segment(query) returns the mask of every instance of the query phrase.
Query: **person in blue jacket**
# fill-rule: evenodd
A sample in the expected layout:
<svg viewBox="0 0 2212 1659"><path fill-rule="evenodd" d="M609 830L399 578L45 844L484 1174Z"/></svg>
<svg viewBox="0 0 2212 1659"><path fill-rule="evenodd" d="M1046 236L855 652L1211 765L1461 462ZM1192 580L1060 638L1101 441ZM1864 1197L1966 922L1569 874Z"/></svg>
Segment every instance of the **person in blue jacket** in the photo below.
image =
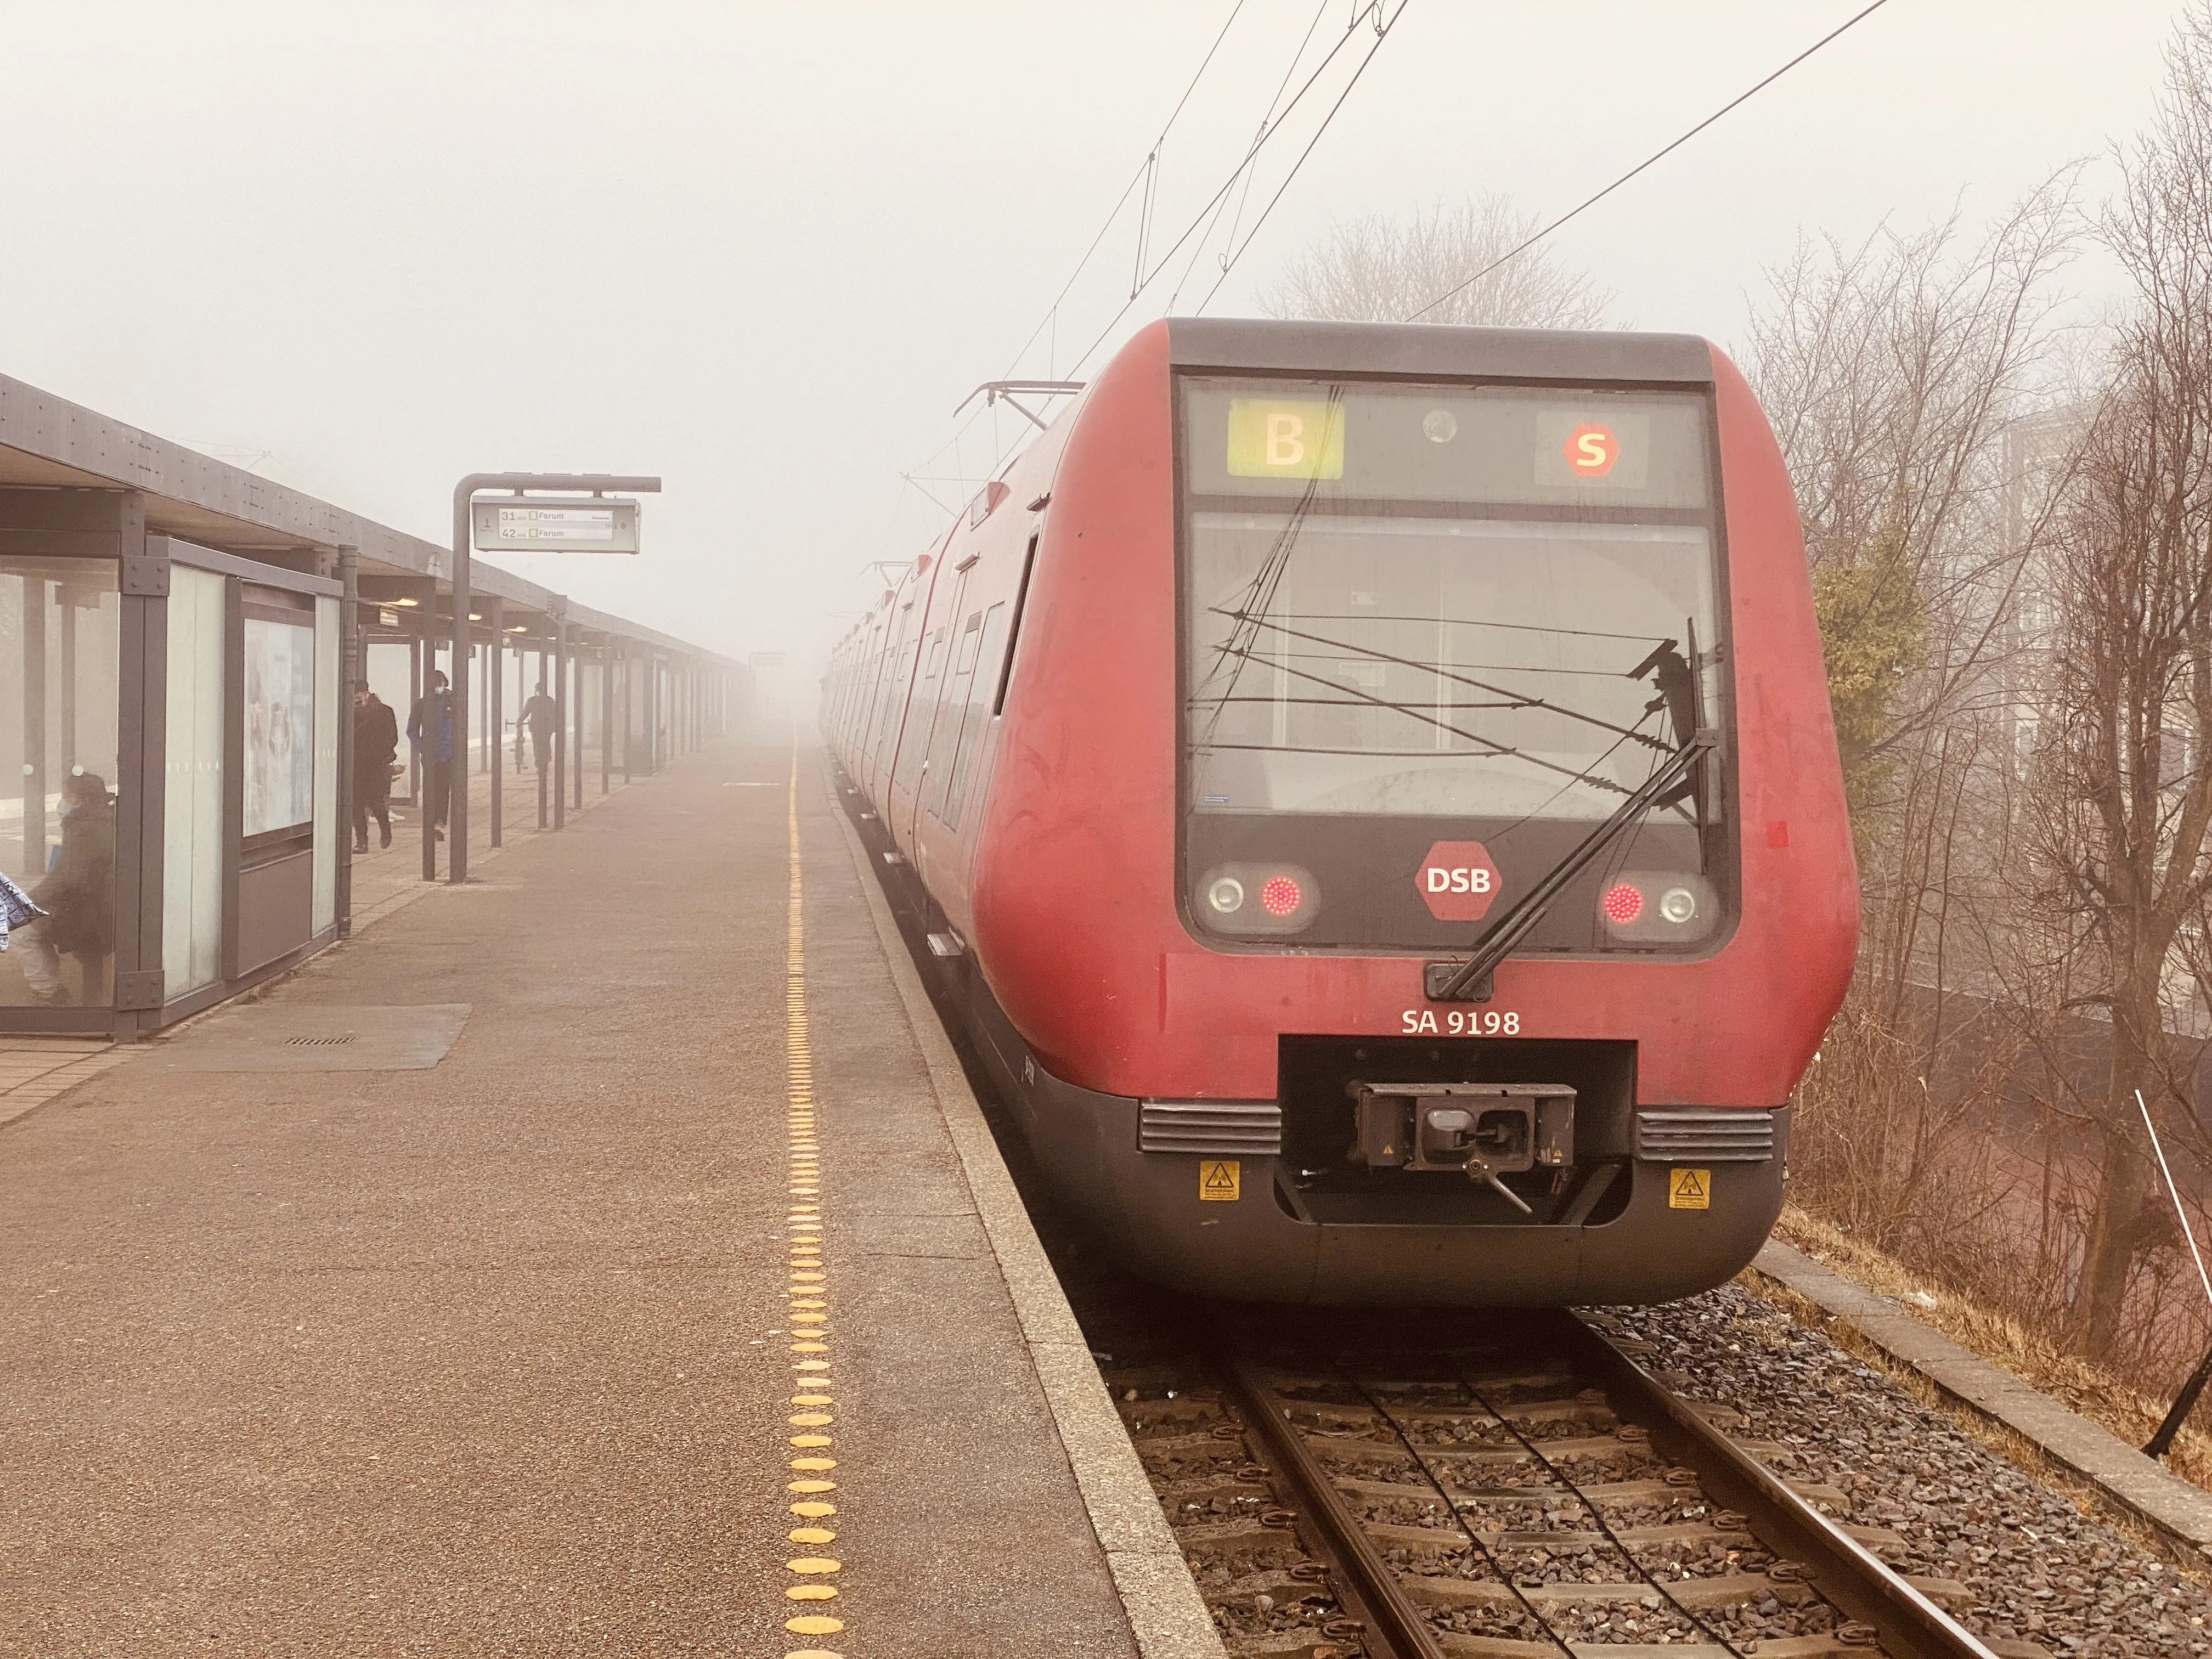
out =
<svg viewBox="0 0 2212 1659"><path fill-rule="evenodd" d="M434 838L443 841L449 819L451 775L454 752L452 701L446 673L434 669L429 675L429 694L415 701L405 731L425 781L426 811L433 817Z"/></svg>

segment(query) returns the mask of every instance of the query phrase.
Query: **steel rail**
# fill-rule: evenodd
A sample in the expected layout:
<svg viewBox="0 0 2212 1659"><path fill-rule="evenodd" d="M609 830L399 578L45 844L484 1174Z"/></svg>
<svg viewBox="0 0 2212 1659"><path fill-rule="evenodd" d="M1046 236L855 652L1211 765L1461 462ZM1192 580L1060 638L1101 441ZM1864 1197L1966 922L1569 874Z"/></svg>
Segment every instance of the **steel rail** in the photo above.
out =
<svg viewBox="0 0 2212 1659"><path fill-rule="evenodd" d="M1300 1507L1301 1531L1315 1553L1331 1568L1331 1589L1346 1613L1364 1623L1370 1659L1449 1659L1312 1455L1284 1414L1283 1407L1243 1358L1216 1346L1207 1358L1240 1409L1246 1425L1262 1443Z"/></svg>
<svg viewBox="0 0 2212 1659"><path fill-rule="evenodd" d="M1747 1454L1604 1334L1568 1310L1551 1314L1559 1340L1575 1365L1602 1386L1616 1414L1648 1430L1656 1448L1694 1471L1710 1500L1742 1513L1754 1537L1804 1564L1818 1592L1848 1617L1872 1626L1889 1659L1998 1659L1998 1656L1904 1578Z"/></svg>

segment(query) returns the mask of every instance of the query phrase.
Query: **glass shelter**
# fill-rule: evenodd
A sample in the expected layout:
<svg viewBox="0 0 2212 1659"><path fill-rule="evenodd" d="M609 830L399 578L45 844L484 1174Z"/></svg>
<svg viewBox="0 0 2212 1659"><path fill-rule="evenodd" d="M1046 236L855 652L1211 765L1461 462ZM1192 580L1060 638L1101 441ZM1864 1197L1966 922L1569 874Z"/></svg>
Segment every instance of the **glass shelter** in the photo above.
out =
<svg viewBox="0 0 2212 1659"><path fill-rule="evenodd" d="M49 915L13 936L0 960L0 1029L131 1033L185 1016L287 964L334 936L337 919L340 583L155 534L129 560L61 551L0 554L0 659L15 670L0 678L0 866ZM80 499L79 508L118 510L120 496Z"/></svg>

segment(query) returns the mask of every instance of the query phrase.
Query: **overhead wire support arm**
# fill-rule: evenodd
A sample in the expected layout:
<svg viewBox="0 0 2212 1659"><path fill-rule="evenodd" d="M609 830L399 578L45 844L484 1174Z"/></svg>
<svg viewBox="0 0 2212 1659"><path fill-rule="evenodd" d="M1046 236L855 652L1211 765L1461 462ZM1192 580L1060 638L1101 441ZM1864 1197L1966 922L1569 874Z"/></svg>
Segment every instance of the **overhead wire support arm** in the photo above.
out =
<svg viewBox="0 0 2212 1659"><path fill-rule="evenodd" d="M987 408L1002 400L1042 430L1048 428L1048 422L1011 395L1017 392L1049 397L1068 395L1080 391L1087 382L1077 380L988 380L976 386L951 412L955 419L980 395L984 398Z"/></svg>

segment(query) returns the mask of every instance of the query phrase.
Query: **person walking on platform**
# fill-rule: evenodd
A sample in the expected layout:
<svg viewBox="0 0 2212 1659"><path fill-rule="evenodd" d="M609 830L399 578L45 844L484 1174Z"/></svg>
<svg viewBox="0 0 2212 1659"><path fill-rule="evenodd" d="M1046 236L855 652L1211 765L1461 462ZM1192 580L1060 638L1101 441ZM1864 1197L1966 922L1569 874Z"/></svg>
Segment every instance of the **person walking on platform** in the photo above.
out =
<svg viewBox="0 0 2212 1659"><path fill-rule="evenodd" d="M367 822L373 814L380 825L381 848L392 846L389 793L398 738L395 712L380 700L366 684L357 684L354 693L354 851L367 852Z"/></svg>
<svg viewBox="0 0 2212 1659"><path fill-rule="evenodd" d="M31 993L42 1002L57 1005L68 1000L59 969L62 954L76 957L83 972L83 1000L88 1006L101 1000L105 958L113 953L116 811L101 778L91 773L75 773L63 783L60 846L48 874L29 895L33 904L47 914L17 934L25 948L23 974Z"/></svg>
<svg viewBox="0 0 2212 1659"><path fill-rule="evenodd" d="M443 840L449 818L449 793L453 749L452 705L447 678L442 671L431 670L428 695L416 701L405 731L423 777L426 796L425 811L431 816L435 840Z"/></svg>
<svg viewBox="0 0 2212 1659"><path fill-rule="evenodd" d="M542 773L549 768L554 738L559 724L559 708L548 694L545 683L541 679L535 692L524 706L520 718L529 726L537 769Z"/></svg>

